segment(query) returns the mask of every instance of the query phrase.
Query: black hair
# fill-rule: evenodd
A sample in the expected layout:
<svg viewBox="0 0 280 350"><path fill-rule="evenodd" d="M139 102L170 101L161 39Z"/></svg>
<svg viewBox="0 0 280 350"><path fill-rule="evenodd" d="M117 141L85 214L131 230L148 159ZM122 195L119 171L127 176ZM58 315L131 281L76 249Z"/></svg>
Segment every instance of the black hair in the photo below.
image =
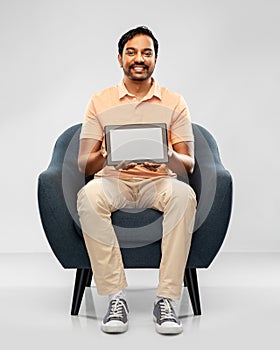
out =
<svg viewBox="0 0 280 350"><path fill-rule="evenodd" d="M124 34L123 34L118 43L118 51L120 55L122 55L125 44L135 36L139 34L141 34L149 36L153 41L155 53L156 58L158 54L158 42L156 38L154 36L151 30L149 29L145 26L140 26L136 28L130 30Z"/></svg>

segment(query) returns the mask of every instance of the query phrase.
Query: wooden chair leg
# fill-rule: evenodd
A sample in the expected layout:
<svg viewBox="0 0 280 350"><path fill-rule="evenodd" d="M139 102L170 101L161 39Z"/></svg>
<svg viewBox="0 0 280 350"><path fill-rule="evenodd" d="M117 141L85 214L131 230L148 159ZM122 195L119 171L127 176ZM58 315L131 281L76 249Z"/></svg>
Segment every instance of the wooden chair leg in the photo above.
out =
<svg viewBox="0 0 280 350"><path fill-rule="evenodd" d="M74 289L73 296L71 312L71 315L78 315L82 300L85 288L88 281L89 273L89 269L77 269L76 274Z"/></svg>
<svg viewBox="0 0 280 350"><path fill-rule="evenodd" d="M184 286L187 286L188 288L189 293L194 315L201 315L201 311L200 300L198 283L196 269L194 268L186 268L185 272L184 281Z"/></svg>

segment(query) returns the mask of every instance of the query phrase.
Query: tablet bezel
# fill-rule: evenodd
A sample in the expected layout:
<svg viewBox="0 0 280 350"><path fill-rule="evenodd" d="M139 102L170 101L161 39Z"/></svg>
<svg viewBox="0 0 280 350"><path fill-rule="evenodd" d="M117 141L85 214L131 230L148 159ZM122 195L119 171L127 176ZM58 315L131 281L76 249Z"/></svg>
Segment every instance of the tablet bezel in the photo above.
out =
<svg viewBox="0 0 280 350"><path fill-rule="evenodd" d="M110 131L117 129L122 130L150 128L160 128L162 132L162 140L163 154L163 158L151 159L129 159L123 160L127 163L135 162L141 164L145 162L158 163L168 163L168 146L167 127L167 123L139 123L137 124L111 125L107 125L104 127L105 145L107 153L106 164L110 166L114 166L118 165L121 161L116 161L112 160L111 153L111 148Z"/></svg>

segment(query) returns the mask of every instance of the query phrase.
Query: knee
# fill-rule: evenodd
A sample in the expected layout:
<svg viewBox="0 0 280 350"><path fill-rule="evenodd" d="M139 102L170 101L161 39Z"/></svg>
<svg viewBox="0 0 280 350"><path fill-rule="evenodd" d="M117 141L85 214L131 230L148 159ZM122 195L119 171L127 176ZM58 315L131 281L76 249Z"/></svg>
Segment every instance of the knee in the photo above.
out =
<svg viewBox="0 0 280 350"><path fill-rule="evenodd" d="M90 202L93 206L96 203L100 202L104 197L101 184L100 185L100 181L96 180L92 180L89 182L78 192L77 197L77 205L78 211L86 205L87 207Z"/></svg>
<svg viewBox="0 0 280 350"><path fill-rule="evenodd" d="M187 204L196 207L197 203L196 199L196 195L194 191L190 185L184 182L177 180L174 186L173 187L173 197L177 199L180 203L184 203L185 205Z"/></svg>

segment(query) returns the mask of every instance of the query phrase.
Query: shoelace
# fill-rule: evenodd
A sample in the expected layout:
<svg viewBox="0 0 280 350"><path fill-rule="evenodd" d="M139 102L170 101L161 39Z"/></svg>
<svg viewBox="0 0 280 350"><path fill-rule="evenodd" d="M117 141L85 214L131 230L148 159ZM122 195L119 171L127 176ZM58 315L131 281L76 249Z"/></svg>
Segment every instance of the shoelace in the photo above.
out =
<svg viewBox="0 0 280 350"><path fill-rule="evenodd" d="M123 312L124 308L126 311L125 303L124 305L123 301L118 298L116 299L114 299L111 304L110 313L108 317L108 319L113 317L122 318L123 316Z"/></svg>
<svg viewBox="0 0 280 350"><path fill-rule="evenodd" d="M177 319L174 311L172 307L171 302L167 299L161 299L163 300L159 301L160 311L161 309L160 315L160 319L163 320L174 320L176 323L177 321Z"/></svg>

